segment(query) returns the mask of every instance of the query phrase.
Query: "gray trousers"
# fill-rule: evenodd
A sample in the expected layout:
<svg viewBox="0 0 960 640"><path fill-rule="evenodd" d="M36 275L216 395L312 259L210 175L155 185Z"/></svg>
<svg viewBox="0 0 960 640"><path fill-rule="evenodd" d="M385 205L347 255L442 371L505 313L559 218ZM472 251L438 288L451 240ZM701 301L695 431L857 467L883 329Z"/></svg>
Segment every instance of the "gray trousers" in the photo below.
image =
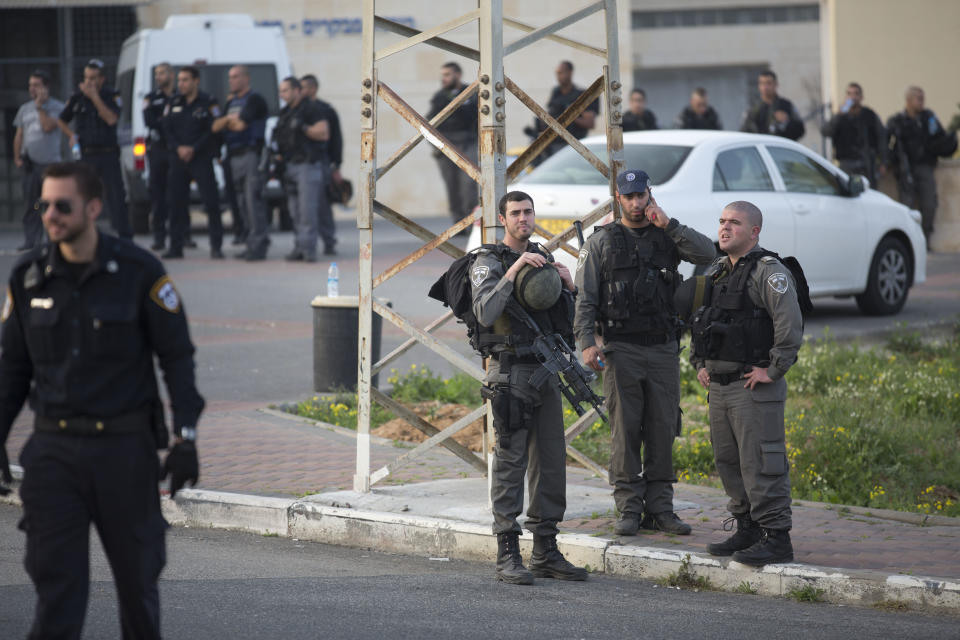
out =
<svg viewBox="0 0 960 640"><path fill-rule="evenodd" d="M900 202L921 212L922 219L921 223L923 231L928 241L934 229L934 220L938 202L936 184L934 175L935 167L927 164L911 165L912 185L907 185L904 180L898 180Z"/></svg>
<svg viewBox="0 0 960 640"><path fill-rule="evenodd" d="M538 391L527 382L540 365L528 364L514 364L510 370L509 382L516 394L533 404L532 417L523 428L511 433L509 448L503 449L497 443L493 455L493 469L491 483L491 497L494 520L493 529L494 534L522 531L516 519L522 512L524 500L524 474L528 475L530 497L525 526L536 536L549 536L558 534L557 522L562 521L566 506L566 450L560 392L554 378L549 378ZM497 381L501 376L498 362L491 359L487 377L488 382Z"/></svg>
<svg viewBox="0 0 960 640"><path fill-rule="evenodd" d="M610 344L605 354L606 362L603 381L612 436L609 478L617 508L622 513L659 513L673 510L673 485L675 481L672 459L672 444L680 429L679 397L680 393L677 341L671 340L662 345L644 346L621 342Z"/></svg>
<svg viewBox="0 0 960 640"><path fill-rule="evenodd" d="M785 442L784 411L787 389L786 381L782 378L774 382L759 385L753 390L744 388L742 381L735 381L727 385L711 382L709 393L709 412L711 436L717 470L729 499L728 508L733 515L748 515L763 527L788 531L792 525L789 468Z"/></svg>
<svg viewBox="0 0 960 640"><path fill-rule="evenodd" d="M323 241L325 249L333 249L337 241L332 206L326 194L327 183L332 179L332 174L330 170L325 170L323 190L324 197L318 200L318 230L320 239Z"/></svg>
<svg viewBox="0 0 960 640"><path fill-rule="evenodd" d="M246 246L250 253L259 253L266 251L269 244L267 209L262 195L265 182L265 175L259 168L259 154L249 150L239 155L231 156L229 161L240 215L243 219L247 230Z"/></svg>
<svg viewBox="0 0 960 640"><path fill-rule="evenodd" d="M478 187L476 182L471 178L454 163L445 156L440 155L437 159L442 178L446 187L449 211L454 222L458 221L470 213L478 202ZM462 145L457 145L458 151L467 158L476 162L478 151L476 141Z"/></svg>
<svg viewBox="0 0 960 640"><path fill-rule="evenodd" d="M325 185L325 162L315 162L313 163L299 163L287 165L285 176L285 186L288 198L288 208L294 223L295 233L295 248L308 257L315 257L317 252L319 199L326 200Z"/></svg>

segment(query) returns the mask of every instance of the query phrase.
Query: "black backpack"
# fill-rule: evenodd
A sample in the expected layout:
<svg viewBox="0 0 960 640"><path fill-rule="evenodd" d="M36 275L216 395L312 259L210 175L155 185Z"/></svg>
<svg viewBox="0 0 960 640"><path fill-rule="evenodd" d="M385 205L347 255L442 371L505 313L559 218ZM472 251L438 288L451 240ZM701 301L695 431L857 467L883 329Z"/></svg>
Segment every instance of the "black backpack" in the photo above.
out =
<svg viewBox="0 0 960 640"><path fill-rule="evenodd" d="M473 312L472 305L472 288L470 276L474 264L480 251L484 249L495 252L500 252L500 246L491 244L486 244L468 252L464 256L457 258L431 287L428 293L429 297L439 301L450 308L456 318L466 326L468 336L471 346L477 351L484 355L479 340L479 323Z"/></svg>
<svg viewBox="0 0 960 640"><path fill-rule="evenodd" d="M767 255L772 256L779 260L791 273L796 285L798 302L804 319L814 309L809 290L809 286L802 268L797 258L793 256L783 257L776 253L771 251L764 251L762 255Z"/></svg>

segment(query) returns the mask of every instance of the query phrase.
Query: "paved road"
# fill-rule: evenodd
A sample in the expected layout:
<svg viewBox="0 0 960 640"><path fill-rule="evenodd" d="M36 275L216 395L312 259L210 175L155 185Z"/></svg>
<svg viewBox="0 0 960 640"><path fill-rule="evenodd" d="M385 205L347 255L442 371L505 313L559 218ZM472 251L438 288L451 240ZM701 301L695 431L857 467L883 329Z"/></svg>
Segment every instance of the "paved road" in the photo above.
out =
<svg viewBox="0 0 960 640"><path fill-rule="evenodd" d="M176 528L168 534L168 565L160 585L164 636L171 638L425 638L429 637L492 638L769 638L774 624L777 638L960 638L960 622L954 617L889 612L743 595L683 591L593 574L586 583L561 583L544 579L530 589L495 583L490 565L395 555L241 533ZM32 619L33 591L20 566L23 549L23 535L0 536L0 627L4 638L24 637ZM85 638L116 638L118 626L114 590L98 541L94 535L91 597ZM0 530L13 532L19 509L0 505Z"/></svg>

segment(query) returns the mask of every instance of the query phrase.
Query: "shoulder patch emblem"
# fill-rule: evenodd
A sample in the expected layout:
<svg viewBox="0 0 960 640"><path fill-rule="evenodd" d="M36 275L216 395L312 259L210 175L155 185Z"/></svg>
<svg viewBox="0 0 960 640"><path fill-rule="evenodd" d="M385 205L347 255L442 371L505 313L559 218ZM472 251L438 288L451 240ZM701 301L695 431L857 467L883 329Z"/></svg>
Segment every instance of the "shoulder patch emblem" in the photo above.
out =
<svg viewBox="0 0 960 640"><path fill-rule="evenodd" d="M12 313L14 304L11 290L8 284L6 292L6 296L2 307L2 311L0 311L0 322L6 322Z"/></svg>
<svg viewBox="0 0 960 640"><path fill-rule="evenodd" d="M478 286L488 277L489 273L489 267L485 265L478 265L474 267L471 276L471 280L474 286Z"/></svg>
<svg viewBox="0 0 960 640"><path fill-rule="evenodd" d="M181 306L179 295L168 275L164 275L153 285L150 291L150 298L160 307L166 311L176 314L180 312Z"/></svg>
<svg viewBox="0 0 960 640"><path fill-rule="evenodd" d="M778 272L770 275L767 279L768 286L775 292L779 294L783 294L788 290L789 282L786 274Z"/></svg>
<svg viewBox="0 0 960 640"><path fill-rule="evenodd" d="M586 249L581 249L578 255L578 259L576 269L578 272L582 268L588 257L589 253Z"/></svg>

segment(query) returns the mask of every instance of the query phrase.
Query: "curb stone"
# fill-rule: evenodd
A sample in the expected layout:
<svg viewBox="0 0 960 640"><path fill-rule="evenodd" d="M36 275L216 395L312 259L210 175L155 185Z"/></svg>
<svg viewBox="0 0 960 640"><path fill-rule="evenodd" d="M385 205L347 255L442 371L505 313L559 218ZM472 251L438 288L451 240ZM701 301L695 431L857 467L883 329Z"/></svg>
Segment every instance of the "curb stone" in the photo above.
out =
<svg viewBox="0 0 960 640"><path fill-rule="evenodd" d="M315 502L186 489L173 500L163 500L163 513L173 525L232 529L339 545L427 556L493 562L496 555L496 540L488 526L453 520L321 505ZM679 550L618 544L615 540L581 534L560 534L557 544L570 561L616 577L655 580L677 573L685 564L695 575L705 577L719 590L732 591L746 581L759 595L786 596L793 590L808 587L823 590L823 600L839 604L869 605L884 601L901 601L916 607L960 614L960 580L948 580L819 567L795 563L754 568L731 561ZM529 553L532 547L532 535L525 531L521 537L522 552Z"/></svg>

